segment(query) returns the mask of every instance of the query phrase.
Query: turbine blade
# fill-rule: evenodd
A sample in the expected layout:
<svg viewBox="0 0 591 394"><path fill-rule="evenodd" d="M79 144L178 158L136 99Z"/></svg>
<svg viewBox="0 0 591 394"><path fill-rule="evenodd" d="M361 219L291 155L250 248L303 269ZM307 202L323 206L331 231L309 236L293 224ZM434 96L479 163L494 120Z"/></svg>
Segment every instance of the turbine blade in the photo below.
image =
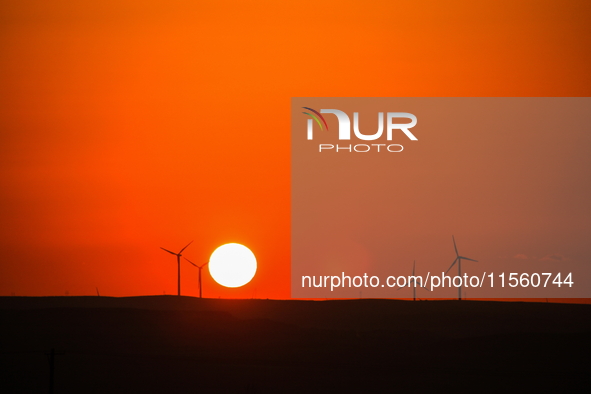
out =
<svg viewBox="0 0 591 394"><path fill-rule="evenodd" d="M191 242L188 243L190 244L188 244L182 249L181 250L179 253L179 255L193 242L192 240Z"/></svg>
<svg viewBox="0 0 591 394"><path fill-rule="evenodd" d="M208 263L209 265L209 261L205 263L198 268L201 268L207 265Z"/></svg>
<svg viewBox="0 0 591 394"><path fill-rule="evenodd" d="M196 267L199 267L191 261L185 257L182 257L189 262L191 264Z"/></svg>
<svg viewBox="0 0 591 394"><path fill-rule="evenodd" d="M161 247L161 249L163 249L165 251L174 255L179 255L176 253Z"/></svg>
<svg viewBox="0 0 591 394"><path fill-rule="evenodd" d="M459 258L460 257L457 257L452 264L445 273L448 273L451 268L455 265Z"/></svg>
<svg viewBox="0 0 591 394"><path fill-rule="evenodd" d="M456 256L460 256L459 255L456 244L454 236L452 234L452 239L454 244L454 248L456 253Z"/></svg>
<svg viewBox="0 0 591 394"><path fill-rule="evenodd" d="M458 257L464 260L467 260L475 262L479 262L476 260L464 257L460 257L462 256Z"/></svg>
<svg viewBox="0 0 591 394"><path fill-rule="evenodd" d="M432 291L430 289L424 286L422 286L422 288L428 291Z"/></svg>

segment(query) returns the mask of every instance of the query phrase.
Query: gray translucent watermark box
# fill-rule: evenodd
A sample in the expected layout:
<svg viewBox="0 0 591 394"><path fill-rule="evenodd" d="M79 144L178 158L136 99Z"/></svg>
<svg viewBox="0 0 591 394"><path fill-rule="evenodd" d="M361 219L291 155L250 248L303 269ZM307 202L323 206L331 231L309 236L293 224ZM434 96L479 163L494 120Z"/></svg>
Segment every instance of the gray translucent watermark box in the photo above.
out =
<svg viewBox="0 0 591 394"><path fill-rule="evenodd" d="M293 98L291 115L292 139L292 193L291 197L292 265L291 288L293 298L566 298L591 297L591 154L591 98Z"/></svg>

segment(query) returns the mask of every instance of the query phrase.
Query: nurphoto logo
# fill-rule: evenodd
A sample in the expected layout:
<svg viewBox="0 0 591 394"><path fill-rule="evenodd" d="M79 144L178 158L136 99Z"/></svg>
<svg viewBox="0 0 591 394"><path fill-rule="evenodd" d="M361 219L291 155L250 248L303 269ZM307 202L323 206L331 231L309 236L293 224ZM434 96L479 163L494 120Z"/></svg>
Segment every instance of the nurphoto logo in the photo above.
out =
<svg viewBox="0 0 591 394"><path fill-rule="evenodd" d="M307 140L314 140L314 124L316 123L322 133L329 131L328 123L322 114L332 114L336 116L338 123L338 139L342 141L345 140L351 140L351 124L350 117L343 111L335 109L320 109L320 112L309 107L301 107L307 111L302 113L309 116L307 120ZM388 112L385 117L386 119L386 138L388 142L392 140L393 132L398 130L402 132L412 141L418 140L415 136L409 129L413 128L417 123L417 117L411 113L401 112ZM360 144L350 145L319 144L319 152L327 151L342 152L368 152L374 150L378 152L402 152L403 146L399 144L375 144ZM384 112L378 112L378 130L372 134L363 134L359 128L359 112L353 112L353 133L357 139L365 141L374 141L382 137L384 130ZM395 120L406 119L411 121L408 123L395 123Z"/></svg>

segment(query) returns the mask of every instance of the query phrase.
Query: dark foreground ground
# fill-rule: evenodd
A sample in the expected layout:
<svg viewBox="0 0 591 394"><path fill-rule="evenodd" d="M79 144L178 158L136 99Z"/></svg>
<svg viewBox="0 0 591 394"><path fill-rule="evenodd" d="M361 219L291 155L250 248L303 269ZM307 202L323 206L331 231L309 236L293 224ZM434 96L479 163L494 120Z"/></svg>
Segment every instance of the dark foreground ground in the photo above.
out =
<svg viewBox="0 0 591 394"><path fill-rule="evenodd" d="M46 353L52 348L61 353L55 357L55 393L193 393L428 392L589 392L591 380L591 305L457 301L424 301L362 300L328 301L222 300L167 296L120 298L98 297L0 297L0 393L42 393L48 391L49 365Z"/></svg>

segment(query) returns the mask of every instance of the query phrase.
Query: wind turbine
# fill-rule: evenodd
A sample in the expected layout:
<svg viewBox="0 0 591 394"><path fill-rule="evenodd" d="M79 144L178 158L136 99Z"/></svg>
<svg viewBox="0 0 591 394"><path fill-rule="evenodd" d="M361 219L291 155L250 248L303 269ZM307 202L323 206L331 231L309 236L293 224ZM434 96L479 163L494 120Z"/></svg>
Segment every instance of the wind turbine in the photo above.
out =
<svg viewBox="0 0 591 394"><path fill-rule="evenodd" d="M161 247L161 249L162 249L167 252L176 256L177 256L178 272L178 296L182 295L181 294L181 289L180 270L180 257L182 256L182 252L194 241L192 241L188 244L177 253L171 251Z"/></svg>
<svg viewBox="0 0 591 394"><path fill-rule="evenodd" d="M455 252L456 254L456 258L452 264L445 273L449 272L452 267L456 264L456 261L458 264L458 276L462 277L461 276L461 260L466 260L475 262L479 262L476 260L465 257L459 255L454 236L452 234L452 238L454 245ZM461 282L459 289L458 301L459 300L461 300L462 283Z"/></svg>
<svg viewBox="0 0 591 394"><path fill-rule="evenodd" d="M400 290L406 287L410 287L410 286L412 282L413 290L413 301L416 301L416 286L417 286L415 274L415 267L416 261L413 261L413 269L412 276L413 278L409 280L405 286L402 286L397 289ZM429 291L430 291L427 287L423 286L418 286Z"/></svg>
<svg viewBox="0 0 591 394"><path fill-rule="evenodd" d="M202 268L206 266L209 262L209 261L199 266L195 264L191 261L189 259L185 258L188 262L194 266L199 269L199 298L202 298Z"/></svg>

